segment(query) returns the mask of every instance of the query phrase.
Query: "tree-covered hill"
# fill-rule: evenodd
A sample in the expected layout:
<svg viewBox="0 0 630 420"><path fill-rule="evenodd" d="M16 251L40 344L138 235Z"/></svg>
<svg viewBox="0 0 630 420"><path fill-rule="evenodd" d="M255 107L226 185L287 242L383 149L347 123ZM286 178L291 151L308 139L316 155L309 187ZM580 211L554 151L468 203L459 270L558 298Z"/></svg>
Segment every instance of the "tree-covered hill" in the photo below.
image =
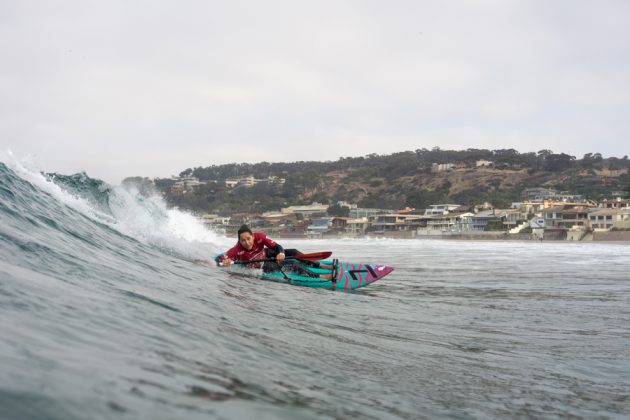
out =
<svg viewBox="0 0 630 420"><path fill-rule="evenodd" d="M534 153L520 153L513 149L490 150L470 149L459 151L433 148L382 155L372 154L360 157L345 157L333 162L249 163L237 163L185 169L179 176L193 176L206 183L185 194L175 193L170 189L174 182L170 179L158 179L155 183L173 205L198 211L226 214L237 212L260 212L274 210L290 205L309 204L314 201L332 204L341 200L367 207L396 209L406 207L424 208L431 204L446 202L460 204L472 204L487 201L501 208L520 198L520 193L524 188L544 186L596 199L611 195L615 190L630 194L629 158L605 157L598 153L589 153L578 159L571 155L544 150ZM277 176L286 180L284 184L260 183L251 187L243 186L227 188L225 179L253 176L259 180ZM476 167L476 161L492 161L492 167ZM436 172L436 164L451 164L448 170Z"/></svg>

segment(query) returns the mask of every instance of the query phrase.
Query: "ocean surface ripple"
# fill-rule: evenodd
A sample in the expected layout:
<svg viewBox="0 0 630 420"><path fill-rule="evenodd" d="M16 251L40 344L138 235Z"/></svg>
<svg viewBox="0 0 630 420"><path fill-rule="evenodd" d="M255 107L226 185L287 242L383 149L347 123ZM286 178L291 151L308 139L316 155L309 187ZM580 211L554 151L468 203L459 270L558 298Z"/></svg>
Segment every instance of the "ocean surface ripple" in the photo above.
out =
<svg viewBox="0 0 630 420"><path fill-rule="evenodd" d="M216 268L191 264L192 258L209 258L235 241L215 235L189 214L166 207L159 197L141 197L137 192L107 185L84 174L69 176L38 173L12 160L0 167L0 419L90 419L324 418L407 419L424 418L589 417L622 418L630 415L630 252L628 244L479 242L367 239L363 240L281 241L305 252L332 250L339 259L393 265L397 270L383 280L353 294L305 288L230 275Z"/></svg>

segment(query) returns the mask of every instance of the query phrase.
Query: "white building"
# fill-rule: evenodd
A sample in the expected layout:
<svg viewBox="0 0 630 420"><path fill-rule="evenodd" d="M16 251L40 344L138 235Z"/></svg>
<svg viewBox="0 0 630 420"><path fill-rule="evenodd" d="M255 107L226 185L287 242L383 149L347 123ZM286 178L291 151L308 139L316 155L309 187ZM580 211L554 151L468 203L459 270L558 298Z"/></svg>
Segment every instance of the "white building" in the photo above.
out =
<svg viewBox="0 0 630 420"><path fill-rule="evenodd" d="M253 187L255 185L262 183L278 184L282 185L287 181L283 178L280 178L276 176L270 176L265 179L256 179L253 175L237 178L230 178L225 180L225 185L229 188L233 188L237 186Z"/></svg>
<svg viewBox="0 0 630 420"><path fill-rule="evenodd" d="M442 163L444 164L433 163L431 167L431 171L432 173L436 173L450 171L454 170L456 165L452 163Z"/></svg>
<svg viewBox="0 0 630 420"><path fill-rule="evenodd" d="M380 209L370 208L351 208L349 213L349 217L354 218L370 217L378 214L387 213L393 213L393 210Z"/></svg>
<svg viewBox="0 0 630 420"><path fill-rule="evenodd" d="M494 162L486 160L477 160L475 165L477 168L482 167L492 167L494 164Z"/></svg>
<svg viewBox="0 0 630 420"><path fill-rule="evenodd" d="M624 209L630 209L630 199L625 199L618 198L611 200L605 199L601 202L600 202L598 206L602 208L607 208L611 209L615 208Z"/></svg>
<svg viewBox="0 0 630 420"><path fill-rule="evenodd" d="M448 213L457 209L462 206L455 204L438 204L436 205L430 205L430 207L426 209L424 215L427 216L443 215Z"/></svg>
<svg viewBox="0 0 630 420"><path fill-rule="evenodd" d="M307 229L307 236L310 238L321 238L325 233L329 231L332 224L333 217L326 217L322 218L314 219Z"/></svg>
<svg viewBox="0 0 630 420"><path fill-rule="evenodd" d="M467 212L465 213L448 213L441 215L432 216L426 223L427 225L425 230L434 232L429 233L452 233L467 232L473 230L473 220L474 214ZM419 229L420 233L423 229Z"/></svg>
<svg viewBox="0 0 630 420"><path fill-rule="evenodd" d="M281 209L281 212L287 214L300 214L303 216L310 216L314 214L321 213L327 214L327 211L329 206L324 204L314 202L310 205L296 206L292 206Z"/></svg>
<svg viewBox="0 0 630 420"><path fill-rule="evenodd" d="M360 218L349 218L347 221L345 230L347 235L355 237L364 235L366 230L369 226L369 222L367 217L362 217Z"/></svg>
<svg viewBox="0 0 630 420"><path fill-rule="evenodd" d="M229 223L231 218L230 217L226 217L220 216L216 214L206 214L201 217L201 218L204 224L209 225L220 225L227 226Z"/></svg>
<svg viewBox="0 0 630 420"><path fill-rule="evenodd" d="M594 209L588 213L588 223L591 229L595 231L605 231L610 230L613 228L630 228L630 211L625 211L625 209L613 208L597 208L599 209Z"/></svg>
<svg viewBox="0 0 630 420"><path fill-rule="evenodd" d="M357 205L355 204L351 204L345 201L339 201L338 200L337 205L341 207L346 207L351 210L356 209L357 209Z"/></svg>
<svg viewBox="0 0 630 420"><path fill-rule="evenodd" d="M172 179L175 181L170 190L174 193L183 193L187 192L192 191L202 185L207 183L203 181L201 181L196 177L189 176L185 177L173 177Z"/></svg>

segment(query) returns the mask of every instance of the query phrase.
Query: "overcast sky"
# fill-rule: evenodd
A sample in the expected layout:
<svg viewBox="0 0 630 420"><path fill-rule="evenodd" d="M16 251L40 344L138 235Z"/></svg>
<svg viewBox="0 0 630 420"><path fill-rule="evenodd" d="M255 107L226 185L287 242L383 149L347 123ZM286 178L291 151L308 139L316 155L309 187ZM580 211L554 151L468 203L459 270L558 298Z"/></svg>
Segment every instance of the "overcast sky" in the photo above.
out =
<svg viewBox="0 0 630 420"><path fill-rule="evenodd" d="M428 148L514 148L522 152L550 149L580 156L588 152L600 152L606 156L630 155L630 1L531 0L341 1L162 1L28 1L0 0L0 150L12 150L17 157L32 156L43 170L71 173L82 171L115 184L128 175L169 176L190 167L233 162L332 160L342 157Z"/></svg>

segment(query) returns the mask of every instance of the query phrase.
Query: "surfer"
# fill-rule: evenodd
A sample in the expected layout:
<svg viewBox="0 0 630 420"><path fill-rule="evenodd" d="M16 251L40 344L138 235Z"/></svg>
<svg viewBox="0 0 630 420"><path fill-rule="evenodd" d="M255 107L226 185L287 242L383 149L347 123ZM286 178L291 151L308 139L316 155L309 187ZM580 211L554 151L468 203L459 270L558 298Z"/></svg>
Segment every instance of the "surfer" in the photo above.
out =
<svg viewBox="0 0 630 420"><path fill-rule="evenodd" d="M238 229L238 240L237 244L224 253L216 257L215 260L219 265L228 266L234 264L234 262L244 262L254 260L267 259L271 260L263 263L259 262L254 262L247 266L251 268L262 268L265 273L279 271L286 268L299 274L311 277L318 277L324 279L332 279L330 274L316 274L302 265L306 264L313 268L332 269L332 265L323 264L319 262L307 261L298 262L294 260L290 261L284 261L288 257L300 256L301 252L295 249L285 249L279 244L261 232L254 232L245 224Z"/></svg>

